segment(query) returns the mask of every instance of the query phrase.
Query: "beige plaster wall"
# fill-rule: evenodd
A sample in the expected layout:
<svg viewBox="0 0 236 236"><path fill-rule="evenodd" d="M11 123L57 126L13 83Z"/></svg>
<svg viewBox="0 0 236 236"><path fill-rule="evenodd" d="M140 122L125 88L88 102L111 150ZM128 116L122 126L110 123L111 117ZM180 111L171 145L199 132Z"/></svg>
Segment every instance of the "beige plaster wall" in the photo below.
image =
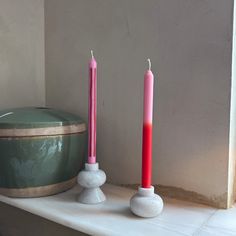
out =
<svg viewBox="0 0 236 236"><path fill-rule="evenodd" d="M0 0L0 109L12 107L29 106L41 106L45 104L45 91L44 68L44 0Z"/></svg>
<svg viewBox="0 0 236 236"><path fill-rule="evenodd" d="M141 158L142 97L143 93L143 73L147 67L146 58L151 57L153 66L153 71L156 76L154 114L153 183L167 186L171 186L197 193L209 200L227 202L230 112L231 66L232 29L233 9L233 0L206 0L202 1L192 0L149 0L145 1L127 0L46 0L45 4L46 72L46 105L77 113L87 120L87 76L87 63L90 56L90 50L93 49L98 62L98 160L108 176L108 181L121 184L134 184L140 182Z"/></svg>

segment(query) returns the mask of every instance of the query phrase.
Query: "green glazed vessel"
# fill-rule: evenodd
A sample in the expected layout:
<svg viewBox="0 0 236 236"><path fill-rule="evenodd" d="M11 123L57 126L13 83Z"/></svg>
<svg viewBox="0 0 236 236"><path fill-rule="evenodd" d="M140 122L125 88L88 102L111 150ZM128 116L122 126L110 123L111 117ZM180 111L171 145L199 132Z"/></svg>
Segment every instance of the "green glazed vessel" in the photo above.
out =
<svg viewBox="0 0 236 236"><path fill-rule="evenodd" d="M86 137L86 124L77 116L69 113L47 108L17 108L15 109L0 111L0 193L12 197L36 197L49 195L64 191L72 187L76 182L76 177L83 164L85 159Z"/></svg>

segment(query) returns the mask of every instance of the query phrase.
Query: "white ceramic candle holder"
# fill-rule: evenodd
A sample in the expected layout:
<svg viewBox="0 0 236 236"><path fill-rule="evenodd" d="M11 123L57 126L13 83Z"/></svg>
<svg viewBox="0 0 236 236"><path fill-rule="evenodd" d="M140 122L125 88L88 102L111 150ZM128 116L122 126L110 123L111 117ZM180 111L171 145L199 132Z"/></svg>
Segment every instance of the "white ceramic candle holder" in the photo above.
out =
<svg viewBox="0 0 236 236"><path fill-rule="evenodd" d="M100 186L104 184L106 180L106 176L105 172L99 169L99 163L91 164L86 163L85 165L85 169L80 172L77 178L77 180L78 184L82 186L83 188L81 192L79 193L78 198L77 197L78 202L86 204L97 204L102 202L106 200L106 198L104 194L100 188Z"/></svg>
<svg viewBox="0 0 236 236"><path fill-rule="evenodd" d="M163 202L162 198L158 195L154 193L154 187L152 186L149 188L143 188L139 187L138 191L130 200L130 208L132 212L136 215L140 217L148 218L150 217L154 217L158 215L162 212L163 206Z"/></svg>

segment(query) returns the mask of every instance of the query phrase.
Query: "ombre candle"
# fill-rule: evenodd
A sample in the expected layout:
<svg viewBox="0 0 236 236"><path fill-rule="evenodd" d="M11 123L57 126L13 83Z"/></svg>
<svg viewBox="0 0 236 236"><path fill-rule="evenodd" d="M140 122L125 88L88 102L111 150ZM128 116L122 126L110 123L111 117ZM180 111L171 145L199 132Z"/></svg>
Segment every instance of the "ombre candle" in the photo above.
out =
<svg viewBox="0 0 236 236"><path fill-rule="evenodd" d="M151 184L152 168L152 129L153 107L153 98L154 78L153 74L151 70L151 62L148 58L149 67L144 76L144 102L143 107L144 105L143 112L143 135L142 158L142 185L138 189L137 193L131 197L130 202L130 208L132 212L136 215L140 217L148 218L150 217L154 217L158 215L162 212L163 208L163 201L161 197L154 192L154 188Z"/></svg>
<svg viewBox="0 0 236 236"><path fill-rule="evenodd" d="M143 113L143 130L142 151L142 188L149 188L151 187L152 167L152 130L153 108L153 96L154 78L153 74L151 70L151 63L150 59L148 59L149 67L144 76L144 92Z"/></svg>

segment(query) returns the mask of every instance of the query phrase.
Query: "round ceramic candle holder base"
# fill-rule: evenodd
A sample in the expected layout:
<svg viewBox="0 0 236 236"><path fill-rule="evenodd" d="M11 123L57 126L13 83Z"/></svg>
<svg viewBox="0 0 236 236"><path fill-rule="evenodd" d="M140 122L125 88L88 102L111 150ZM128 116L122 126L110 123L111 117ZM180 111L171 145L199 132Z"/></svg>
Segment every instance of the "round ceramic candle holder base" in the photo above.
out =
<svg viewBox="0 0 236 236"><path fill-rule="evenodd" d="M83 188L81 192L79 194L77 200L78 202L86 204L97 204L102 202L106 200L106 198L104 194L100 188L100 186L104 184L106 180L106 177L105 172L99 169L99 163L91 164L86 163L85 165L85 169L80 172L77 178L77 180L78 184L82 186Z"/></svg>
<svg viewBox="0 0 236 236"><path fill-rule="evenodd" d="M138 191L130 200L130 208L132 212L136 215L140 217L148 218L157 216L158 215L162 212L163 208L163 202L162 198L158 195L154 193L154 187L152 186L149 188L143 188L139 187Z"/></svg>

